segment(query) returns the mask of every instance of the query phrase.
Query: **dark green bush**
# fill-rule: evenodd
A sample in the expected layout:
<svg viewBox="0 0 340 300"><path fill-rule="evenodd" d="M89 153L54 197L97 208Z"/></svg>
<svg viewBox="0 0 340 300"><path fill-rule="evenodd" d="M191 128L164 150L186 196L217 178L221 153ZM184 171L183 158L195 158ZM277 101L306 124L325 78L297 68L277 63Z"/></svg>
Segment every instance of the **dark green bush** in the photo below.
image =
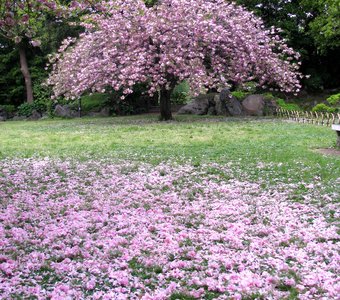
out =
<svg viewBox="0 0 340 300"><path fill-rule="evenodd" d="M81 104L82 110L83 112L87 112L99 110L110 103L110 96L109 94L105 94L95 93L96 94L82 96L81 99ZM78 101L75 101L74 104L77 109L78 106Z"/></svg>
<svg viewBox="0 0 340 300"><path fill-rule="evenodd" d="M276 97L276 102L279 106L280 107L286 110L293 111L299 111L303 110L299 107L300 106L294 103L286 103L283 99L277 98Z"/></svg>
<svg viewBox="0 0 340 300"><path fill-rule="evenodd" d="M47 108L46 103L38 101L34 101L33 103L27 103L27 102L20 105L17 109L18 113L20 116L29 117L29 116L33 114L31 113L35 110L40 113L42 113L46 112Z"/></svg>
<svg viewBox="0 0 340 300"><path fill-rule="evenodd" d="M340 93L332 95L331 96L327 98L327 101L330 105L335 106L340 105Z"/></svg>
<svg viewBox="0 0 340 300"><path fill-rule="evenodd" d="M320 103L316 105L312 108L313 113L314 112L327 112L332 113L336 112L336 108L331 107L326 105L327 104L321 103Z"/></svg>
<svg viewBox="0 0 340 300"><path fill-rule="evenodd" d="M279 98L278 98L273 95L272 93L268 92L266 93L264 93L263 96L265 101L278 100L284 100Z"/></svg>
<svg viewBox="0 0 340 300"><path fill-rule="evenodd" d="M250 93L248 92L243 91L239 90L237 90L230 93L238 100L241 101L245 99Z"/></svg>
<svg viewBox="0 0 340 300"><path fill-rule="evenodd" d="M32 113L34 109L34 105L30 103L25 103L21 104L18 108L18 114L21 116L29 117Z"/></svg>
<svg viewBox="0 0 340 300"><path fill-rule="evenodd" d="M304 84L306 88L309 92L320 92L324 90L324 86L323 88L324 83L321 75L318 73L313 69L307 69L305 72L311 76L304 80Z"/></svg>
<svg viewBox="0 0 340 300"><path fill-rule="evenodd" d="M175 104L185 104L189 102L190 100L190 88L187 82L185 81L183 81L175 87L172 93L171 98L172 102Z"/></svg>
<svg viewBox="0 0 340 300"><path fill-rule="evenodd" d="M4 110L7 114L12 114L14 113L16 109L14 105L0 105L0 109Z"/></svg>

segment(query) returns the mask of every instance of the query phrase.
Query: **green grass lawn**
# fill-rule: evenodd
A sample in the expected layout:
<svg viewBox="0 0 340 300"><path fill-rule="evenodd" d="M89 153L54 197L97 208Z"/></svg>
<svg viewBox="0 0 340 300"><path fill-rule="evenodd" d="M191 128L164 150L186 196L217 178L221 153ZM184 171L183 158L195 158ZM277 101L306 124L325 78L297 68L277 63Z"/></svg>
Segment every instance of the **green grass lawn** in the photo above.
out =
<svg viewBox="0 0 340 300"><path fill-rule="evenodd" d="M62 158L73 157L83 160L90 158L101 158L128 159L136 161L144 161L157 164L162 161L189 162L197 166L206 162L229 163L233 171L231 176L242 177L249 179L263 179L264 183L283 182L312 182L316 178L324 183L325 188L331 185L336 189L336 182L340 172L340 156L325 156L315 151L319 148L334 148L336 137L331 128L306 124L299 124L280 120L262 119L235 119L231 118L179 116L172 122L158 122L155 115L106 118L98 119L88 118L68 120L49 120L34 122L23 121L15 122L5 122L0 124L0 158L29 157L58 157Z"/></svg>

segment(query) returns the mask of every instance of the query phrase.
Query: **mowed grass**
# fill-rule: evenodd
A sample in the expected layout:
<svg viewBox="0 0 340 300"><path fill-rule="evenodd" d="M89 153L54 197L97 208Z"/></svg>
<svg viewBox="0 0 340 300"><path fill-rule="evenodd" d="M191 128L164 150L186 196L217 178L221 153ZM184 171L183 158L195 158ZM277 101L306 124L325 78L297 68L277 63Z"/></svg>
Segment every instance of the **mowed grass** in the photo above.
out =
<svg viewBox="0 0 340 300"><path fill-rule="evenodd" d="M331 185L333 190L337 188L336 183L340 173L340 157L323 155L317 152L317 148L335 148L336 134L328 127L306 124L299 124L276 119L258 119L254 118L238 119L219 117L203 117L181 116L170 122L157 122L157 115L144 115L146 116L118 117L97 119L89 118L66 120L57 120L6 122L0 123L0 159L11 158L43 157L74 158L82 160L99 158L126 159L137 161L144 161L157 164L163 161L187 162L198 165L208 162L215 162L221 164L229 163L233 171L233 176L254 179L260 178L269 183L278 181L285 182L312 182L316 178L326 186Z"/></svg>

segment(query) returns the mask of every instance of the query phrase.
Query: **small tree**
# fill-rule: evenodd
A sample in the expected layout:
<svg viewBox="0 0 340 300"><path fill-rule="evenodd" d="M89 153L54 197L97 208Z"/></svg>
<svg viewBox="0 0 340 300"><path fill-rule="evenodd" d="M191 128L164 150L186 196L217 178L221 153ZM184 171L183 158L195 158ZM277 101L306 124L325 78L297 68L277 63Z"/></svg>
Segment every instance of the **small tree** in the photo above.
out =
<svg viewBox="0 0 340 300"><path fill-rule="evenodd" d="M162 0L157 6L147 7L142 0L117 0L109 3L105 14L94 14L90 16L86 25L87 31L77 40L68 39L64 43L59 52L54 58L54 65L48 81L53 85L55 96L78 97L86 91L104 92L107 87L111 87L125 95L132 93L134 84L142 82L147 84L149 94L160 91L161 120L168 120L172 118L170 96L173 89L178 82L187 80L192 90L198 93L204 88L223 88L231 82L239 84L256 79L260 85L271 84L286 92L292 92L300 89L297 60L299 55L289 48L277 34L275 29L265 30L262 21L243 8L222 0Z"/></svg>
<svg viewBox="0 0 340 300"><path fill-rule="evenodd" d="M67 18L74 14L91 8L91 12L102 7L97 4L101 0L78 0L74 1L62 0L0 0L0 34L2 38L13 42L19 53L20 61L20 66L25 82L27 103L33 103L33 92L31 74L27 61L27 50L31 47L40 47L41 43L40 35L44 29L47 18Z"/></svg>

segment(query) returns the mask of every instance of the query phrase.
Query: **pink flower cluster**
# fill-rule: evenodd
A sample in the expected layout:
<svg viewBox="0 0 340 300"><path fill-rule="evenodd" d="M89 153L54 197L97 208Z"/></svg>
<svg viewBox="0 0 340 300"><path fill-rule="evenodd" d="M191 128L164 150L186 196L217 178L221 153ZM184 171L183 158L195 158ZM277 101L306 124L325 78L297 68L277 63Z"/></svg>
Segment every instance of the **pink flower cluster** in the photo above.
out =
<svg viewBox="0 0 340 300"><path fill-rule="evenodd" d="M21 42L23 38L29 39L33 47L40 47L39 34L39 26L43 26L45 18L53 15L57 18L70 19L78 13L84 14L87 11L97 11L105 8L101 4L102 0L74 0L61 3L57 0L0 0L0 33L5 37L12 40L17 44Z"/></svg>
<svg viewBox="0 0 340 300"><path fill-rule="evenodd" d="M286 45L284 41L279 37L276 29L266 30L261 20L243 8L223 0L164 0L158 5L150 8L146 6L142 0L118 0L108 1L106 13L94 14L88 18L89 22L83 25L88 29L75 44L66 51L64 43L61 51L51 61L55 63L48 82L54 87L55 96L76 97L89 90L100 92L104 92L107 87L111 87L115 90L122 90L124 94L129 94L136 83L147 83L150 95L160 89L172 89L175 83L187 79L194 92L200 92L203 88L214 87L218 88L226 86L232 82L240 84L248 81L257 80L260 85L273 85L286 92L294 92L300 88L297 60L300 56Z"/></svg>
<svg viewBox="0 0 340 300"><path fill-rule="evenodd" d="M168 299L172 294L181 293L201 300L212 294L218 299L240 299L251 297L270 299L282 299L291 294L298 295L299 299L335 299L340 292L339 279L339 236L334 225L327 222L319 208L311 204L292 203L288 198L288 192L269 190L263 192L258 184L233 180L225 181L218 176L207 172L209 165L196 168L190 165L177 165L163 164L156 166L130 162L90 161L84 162L44 159L0 160L0 298L75 299Z"/></svg>

